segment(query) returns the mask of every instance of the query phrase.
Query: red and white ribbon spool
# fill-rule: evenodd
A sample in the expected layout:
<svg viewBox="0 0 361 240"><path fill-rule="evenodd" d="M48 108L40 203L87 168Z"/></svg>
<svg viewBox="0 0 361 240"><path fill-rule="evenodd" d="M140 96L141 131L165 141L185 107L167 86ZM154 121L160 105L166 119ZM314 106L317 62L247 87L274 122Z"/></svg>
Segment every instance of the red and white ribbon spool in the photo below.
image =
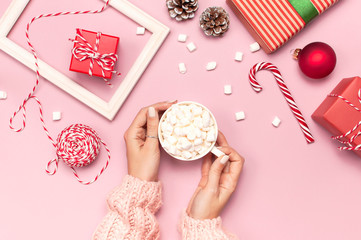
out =
<svg viewBox="0 0 361 240"><path fill-rule="evenodd" d="M35 96L35 92L39 84L40 77L37 53L30 41L29 32L31 24L35 21L42 18L70 15L87 14L94 14L102 12L109 4L109 0L107 0L100 10L92 10L68 12L62 12L47 14L42 14L31 19L31 21L27 24L26 35L28 45L34 57L34 61L36 73L36 81L34 86L28 96L24 99L22 103L10 119L9 127L16 132L20 132L26 127L26 104L30 99L34 99L38 103L40 114L40 120L47 136L57 151L58 158L51 161L47 164L46 172L51 175L56 172L59 160L61 159L70 166L79 182L85 185L90 184L97 180L107 167L110 159L110 152L106 145L96 134L94 130L84 125L78 124L72 125L62 131L57 140L58 142L54 141L49 132L44 121L42 104L39 99ZM108 160L95 179L89 182L85 182L79 179L78 175L73 167L80 166L84 166L94 161L96 156L95 152L86 153L85 151L99 151L100 142L102 143L108 152ZM23 119L21 127L16 129L13 125L14 119L20 111L22 111ZM80 150L86 154L81 156L89 156L88 160L72 154ZM54 161L56 165L55 168L51 173L48 168ZM84 147L78 149L75 142ZM61 152L70 154L65 157ZM68 141L75 138L77 141ZM61 144L65 141L68 144ZM71 164L74 162L78 164Z"/></svg>
<svg viewBox="0 0 361 240"><path fill-rule="evenodd" d="M341 143L347 145L346 147L339 147L337 148L341 150L360 151L361 149L361 144L354 146L350 145L355 141L355 139L361 135L361 130L358 131L358 132L351 136L350 140L345 141L341 140L355 132L361 124L360 120L355 126L344 134L337 136L332 136L332 139L337 140ZM332 94L327 95L331 97L336 97L342 100L354 109L360 113L361 113L361 110L348 100L342 96L340 95L330 93ZM361 104L361 89L359 89L358 94L358 99Z"/></svg>
<svg viewBox="0 0 361 240"><path fill-rule="evenodd" d="M262 89L261 85L258 82L255 77L255 74L259 71L264 70L268 70L272 73L276 80L278 85L286 100L290 108L298 122L304 135L308 144L314 142L314 139L306 122L302 114L297 105L284 81L280 72L276 66L270 63L265 62L261 62L254 65L251 69L249 75L249 80L251 85L256 92L260 92Z"/></svg>

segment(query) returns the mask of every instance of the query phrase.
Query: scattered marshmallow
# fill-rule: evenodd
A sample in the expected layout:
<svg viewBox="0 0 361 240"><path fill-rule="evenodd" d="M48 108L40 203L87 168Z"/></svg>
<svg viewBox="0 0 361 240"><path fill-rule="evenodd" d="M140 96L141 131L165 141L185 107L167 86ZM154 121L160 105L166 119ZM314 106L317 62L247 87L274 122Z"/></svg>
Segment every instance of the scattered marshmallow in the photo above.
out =
<svg viewBox="0 0 361 240"><path fill-rule="evenodd" d="M236 112L235 115L237 121L244 120L245 118L245 113L242 111L238 112Z"/></svg>
<svg viewBox="0 0 361 240"><path fill-rule="evenodd" d="M7 92L3 91L0 91L0 100L4 100L7 99Z"/></svg>
<svg viewBox="0 0 361 240"><path fill-rule="evenodd" d="M275 127L279 127L279 126L281 122L281 120L276 116L272 122L272 125Z"/></svg>
<svg viewBox="0 0 361 240"><path fill-rule="evenodd" d="M197 49L195 44L192 42L188 44L187 47L190 52L192 52L196 50Z"/></svg>
<svg viewBox="0 0 361 240"><path fill-rule="evenodd" d="M250 50L251 52L255 52L259 50L260 50L260 45L256 42L252 43L250 46Z"/></svg>
<svg viewBox="0 0 361 240"><path fill-rule="evenodd" d="M136 34L139 35L144 35L145 33L145 28L143 27L137 27Z"/></svg>
<svg viewBox="0 0 361 240"><path fill-rule="evenodd" d="M178 37L178 41L181 42L186 42L188 36L185 34L179 34Z"/></svg>
<svg viewBox="0 0 361 240"><path fill-rule="evenodd" d="M180 73L185 74L187 70L185 64L186 63L179 63L179 71Z"/></svg>
<svg viewBox="0 0 361 240"><path fill-rule="evenodd" d="M61 119L61 114L62 116L61 112L57 111L56 111L54 112L53 113L53 121L57 121Z"/></svg>
<svg viewBox="0 0 361 240"><path fill-rule="evenodd" d="M232 86L230 85L225 85L224 88L224 94L228 95L232 94Z"/></svg>
<svg viewBox="0 0 361 240"><path fill-rule="evenodd" d="M240 62L241 61L243 60L243 53L241 52L236 52L235 56L235 60Z"/></svg>
<svg viewBox="0 0 361 240"><path fill-rule="evenodd" d="M206 68L207 71L210 71L215 69L217 64L215 61L211 61L213 62L208 62Z"/></svg>

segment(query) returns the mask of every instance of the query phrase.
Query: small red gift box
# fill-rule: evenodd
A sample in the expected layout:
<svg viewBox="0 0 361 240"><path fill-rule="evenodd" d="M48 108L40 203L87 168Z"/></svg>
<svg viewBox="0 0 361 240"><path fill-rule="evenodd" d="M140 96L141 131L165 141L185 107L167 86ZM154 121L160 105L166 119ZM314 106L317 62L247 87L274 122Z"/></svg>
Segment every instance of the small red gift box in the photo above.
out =
<svg viewBox="0 0 361 240"><path fill-rule="evenodd" d="M226 0L228 4L244 25L253 37L260 45L266 53L271 53L279 48L308 24L312 20L338 1L339 0L261 0Z"/></svg>
<svg viewBox="0 0 361 240"><path fill-rule="evenodd" d="M108 79L112 78L112 74L114 67L114 65L117 59L117 55L116 55L119 39L118 37L113 36L81 29L77 29L77 33L76 37L74 41L74 46L72 52L72 56L69 70L83 73Z"/></svg>
<svg viewBox="0 0 361 240"><path fill-rule="evenodd" d="M329 131L335 136L343 135L349 132L351 133L341 140L349 141L361 130L361 126L355 128L361 120L361 113L354 108L355 107L361 109L358 93L361 88L361 78L357 77L347 78L342 80L331 93L326 98L313 114L312 117L315 121L321 125ZM354 147L361 144L361 137L356 137L350 146ZM354 152L361 157L361 151L355 151Z"/></svg>

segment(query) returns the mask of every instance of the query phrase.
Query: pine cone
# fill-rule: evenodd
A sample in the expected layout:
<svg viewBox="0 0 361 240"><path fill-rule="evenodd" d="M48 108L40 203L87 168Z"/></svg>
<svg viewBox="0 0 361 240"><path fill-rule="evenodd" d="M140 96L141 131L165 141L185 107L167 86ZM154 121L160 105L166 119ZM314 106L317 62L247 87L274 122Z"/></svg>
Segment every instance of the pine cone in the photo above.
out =
<svg viewBox="0 0 361 240"><path fill-rule="evenodd" d="M206 35L208 36L212 35L213 36L221 36L228 30L229 26L229 16L227 12L221 7L209 7L201 14L200 21L200 26L203 30Z"/></svg>
<svg viewBox="0 0 361 240"><path fill-rule="evenodd" d="M174 18L178 21L180 21L190 19L194 17L194 13L198 8L198 0L166 0L166 2L168 9L170 17Z"/></svg>

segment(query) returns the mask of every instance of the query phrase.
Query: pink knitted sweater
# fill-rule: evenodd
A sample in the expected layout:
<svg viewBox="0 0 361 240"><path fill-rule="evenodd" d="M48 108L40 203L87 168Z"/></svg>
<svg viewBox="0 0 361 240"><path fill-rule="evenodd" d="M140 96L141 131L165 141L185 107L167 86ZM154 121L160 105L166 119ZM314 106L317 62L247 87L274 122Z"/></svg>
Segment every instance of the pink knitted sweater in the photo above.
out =
<svg viewBox="0 0 361 240"><path fill-rule="evenodd" d="M160 239L160 235L159 226L154 215L158 210L162 204L161 199L161 186L160 182L149 182L127 175L120 186L116 187L110 194L107 199L109 211L97 228L93 236L93 240L149 240ZM224 240L233 239L232 235L226 233L222 230L220 217L213 219L201 220L197 220L190 217L184 212L180 224L180 230L183 240Z"/></svg>

